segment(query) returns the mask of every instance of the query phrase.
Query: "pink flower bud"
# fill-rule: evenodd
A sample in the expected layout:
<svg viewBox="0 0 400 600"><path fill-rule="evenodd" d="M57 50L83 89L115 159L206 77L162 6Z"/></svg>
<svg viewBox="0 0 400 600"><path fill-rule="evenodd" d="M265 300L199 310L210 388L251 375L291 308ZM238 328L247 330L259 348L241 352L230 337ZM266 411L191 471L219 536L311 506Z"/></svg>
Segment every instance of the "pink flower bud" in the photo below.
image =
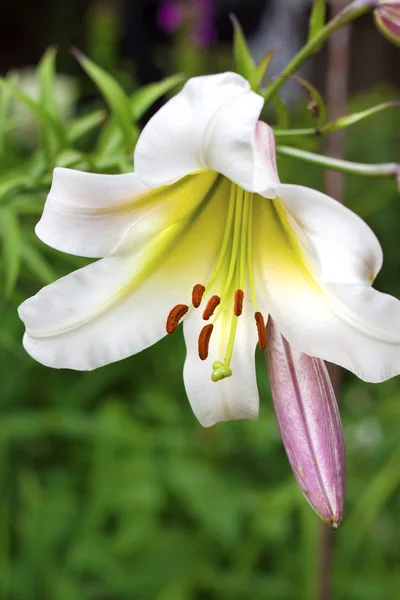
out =
<svg viewBox="0 0 400 600"><path fill-rule="evenodd" d="M377 2L377 7L374 11L374 16L376 24L383 35L392 42L400 46L400 0L381 0Z"/></svg>
<svg viewBox="0 0 400 600"><path fill-rule="evenodd" d="M343 517L345 488L345 446L343 430L336 400L324 361L296 351L280 334L270 317L267 324L268 339L267 363L274 406L284 446L295 477L306 499L319 516L334 529L339 528Z"/></svg>

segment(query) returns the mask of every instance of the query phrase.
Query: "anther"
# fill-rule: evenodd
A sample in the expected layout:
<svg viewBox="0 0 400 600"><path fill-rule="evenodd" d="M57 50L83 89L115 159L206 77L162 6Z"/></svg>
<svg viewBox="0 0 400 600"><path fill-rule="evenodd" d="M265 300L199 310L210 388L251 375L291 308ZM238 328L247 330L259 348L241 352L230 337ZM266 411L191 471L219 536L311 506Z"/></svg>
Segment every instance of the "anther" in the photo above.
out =
<svg viewBox="0 0 400 600"><path fill-rule="evenodd" d="M235 291L234 300L234 312L235 316L239 317L242 314L243 308L244 293L243 290L239 289Z"/></svg>
<svg viewBox="0 0 400 600"><path fill-rule="evenodd" d="M192 294L192 303L195 308L197 308L200 306L205 290L205 286L201 284L197 284L193 287Z"/></svg>
<svg viewBox="0 0 400 600"><path fill-rule="evenodd" d="M255 318L257 328L258 336L258 343L260 348L264 350L267 348L267 338L266 327L263 315L262 316L261 312L256 312L254 316Z"/></svg>
<svg viewBox="0 0 400 600"><path fill-rule="evenodd" d="M209 325L204 326L201 331L198 340L198 353L201 360L205 360L208 358L210 338L214 327L212 324L207 324Z"/></svg>
<svg viewBox="0 0 400 600"><path fill-rule="evenodd" d="M209 299L203 314L203 318L204 320L208 320L213 314L216 308L217 308L221 301L220 297L216 295L214 295Z"/></svg>
<svg viewBox="0 0 400 600"><path fill-rule="evenodd" d="M188 305L178 304L171 310L168 316L166 324L166 330L168 334L172 334L178 326L180 321L185 315L189 309Z"/></svg>

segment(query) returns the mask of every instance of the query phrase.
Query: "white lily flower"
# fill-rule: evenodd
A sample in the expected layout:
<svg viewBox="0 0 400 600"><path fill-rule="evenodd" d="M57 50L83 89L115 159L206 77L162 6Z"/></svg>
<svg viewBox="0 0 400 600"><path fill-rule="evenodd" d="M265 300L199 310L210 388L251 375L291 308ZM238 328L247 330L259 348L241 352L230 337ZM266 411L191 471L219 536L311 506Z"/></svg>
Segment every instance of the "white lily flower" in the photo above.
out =
<svg viewBox="0 0 400 600"><path fill-rule="evenodd" d="M297 351L330 361L347 368L366 381L379 382L400 372L400 301L370 287L382 264L382 252L376 236L359 217L323 193L301 186L280 183L276 167L273 131L258 119L264 102L238 74L227 73L194 78L150 120L140 136L135 153L135 173L123 175L98 175L57 168L43 214L36 231L40 239L56 249L81 256L104 258L47 286L20 306L20 315L26 326L25 349L37 360L50 367L89 370L128 357L155 343L183 321L187 352L184 375L187 394L198 419L205 427L227 419L258 418L258 396L254 359L257 340L263 349L267 345L266 322L270 314L278 330Z"/></svg>

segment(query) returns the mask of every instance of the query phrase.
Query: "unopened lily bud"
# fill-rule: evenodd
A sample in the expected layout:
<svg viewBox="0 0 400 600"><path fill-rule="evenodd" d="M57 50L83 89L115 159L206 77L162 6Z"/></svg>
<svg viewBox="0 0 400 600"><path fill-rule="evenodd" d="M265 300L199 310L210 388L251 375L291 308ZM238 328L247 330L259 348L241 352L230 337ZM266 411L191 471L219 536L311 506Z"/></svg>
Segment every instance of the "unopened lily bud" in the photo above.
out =
<svg viewBox="0 0 400 600"><path fill-rule="evenodd" d="M374 16L376 24L383 35L393 43L400 46L400 0L381 0L377 3L377 7L374 11Z"/></svg>
<svg viewBox="0 0 400 600"><path fill-rule="evenodd" d="M336 400L326 367L323 361L297 351L285 340L270 317L267 325L268 339L267 363L274 406L284 446L294 474L306 499L322 520L335 529L340 526L343 516L345 488L345 446L343 430Z"/></svg>

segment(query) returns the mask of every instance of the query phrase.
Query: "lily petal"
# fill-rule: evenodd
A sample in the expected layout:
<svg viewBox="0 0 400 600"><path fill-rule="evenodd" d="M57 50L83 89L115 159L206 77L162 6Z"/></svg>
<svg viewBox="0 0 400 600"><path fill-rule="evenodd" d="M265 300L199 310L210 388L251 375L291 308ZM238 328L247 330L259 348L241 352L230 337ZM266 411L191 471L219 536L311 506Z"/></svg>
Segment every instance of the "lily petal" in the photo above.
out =
<svg viewBox="0 0 400 600"><path fill-rule="evenodd" d="M112 255L67 276L46 287L20 306L19 313L27 328L24 340L25 349L36 359L49 367L89 370L121 359L136 353L153 344L166 334L166 320L171 309L178 304L190 304L193 285L206 279L220 245L227 206L215 195L189 227L183 230L180 222L172 225L142 247L137 247L134 226L126 235L123 241ZM229 196L229 182L223 180L220 191L223 197ZM207 245L202 236L207 228Z"/></svg>
<svg viewBox="0 0 400 600"><path fill-rule="evenodd" d="M194 78L188 81L180 92L170 100L156 113L145 127L138 141L134 156L135 170L146 185L156 187L173 182L189 173L206 168L219 172L244 189L251 191L266 189L271 183L269 170L262 172L256 166L258 149L256 135L256 127L263 104L263 98L251 90L248 82L238 74L228 72L221 74Z"/></svg>
<svg viewBox="0 0 400 600"><path fill-rule="evenodd" d="M258 212L255 216L257 251L262 258L258 267L259 271L258 278L261 283L259 291L261 309L270 313L281 333L294 348L301 352L327 360L347 368L362 379L372 382L383 381L400 373L400 301L375 290L365 283L325 283L319 278L312 261L294 233L288 226L289 222L279 209L279 202L258 202ZM359 280L363 280L363 270L365 263L362 259L362 248L359 253L348 258L352 266L352 272L356 273L355 265L361 265ZM344 260L340 247L341 243L351 248L347 238L337 237L337 256L340 263ZM325 273L340 273L340 264L336 268L330 253ZM320 260L325 256L316 245ZM324 273L325 262L321 262L321 272Z"/></svg>
<svg viewBox="0 0 400 600"><path fill-rule="evenodd" d="M251 303L245 301L243 314L238 318L235 342L230 366L232 370L232 375L220 381L214 382L211 378L214 361L223 361L226 352L233 312L232 305L223 309L215 324L210 340L208 358L202 362L198 355L198 336L206 322L202 320L202 309L193 310L184 323L184 333L187 350L187 356L184 368L184 378L186 391L193 410L200 423L207 428L218 422L244 418L257 420L259 400L256 378L254 353L257 341L256 327L252 316L254 311ZM208 302L205 297L204 305Z"/></svg>
<svg viewBox="0 0 400 600"><path fill-rule="evenodd" d="M106 256L114 250L127 231L134 227L135 239L138 245L143 244L176 221L186 218L204 199L216 179L216 173L209 172L188 176L176 184L151 191L143 185L136 174L112 175L94 174L63 168L56 168L51 189L47 199L42 217L36 227L36 233L41 240L53 248L69 253L90 258L97 258Z"/></svg>
<svg viewBox="0 0 400 600"><path fill-rule="evenodd" d="M93 174L64 168L55 168L53 176L53 182L46 201L43 214L35 230L38 237L46 244L56 249L67 253L91 258L104 257L112 251L134 220L132 215L138 197L143 196L147 190L135 173L116 175Z"/></svg>
<svg viewBox="0 0 400 600"><path fill-rule="evenodd" d="M282 438L291 467L302 491L309 503L322 519L334 528L338 527L342 521L345 489L346 464L344 435L337 403L325 364L321 360L294 350L282 336L270 317L267 324L268 340L267 364L275 410Z"/></svg>
<svg viewBox="0 0 400 600"><path fill-rule="evenodd" d="M303 186L287 184L276 185L276 191L289 213L288 217L291 225L301 237L305 238L307 247L312 250L319 263L319 277L321 281L336 283L364 283L370 285L374 280L381 268L383 260L382 249L376 236L366 223L356 214L335 200L323 193Z"/></svg>

